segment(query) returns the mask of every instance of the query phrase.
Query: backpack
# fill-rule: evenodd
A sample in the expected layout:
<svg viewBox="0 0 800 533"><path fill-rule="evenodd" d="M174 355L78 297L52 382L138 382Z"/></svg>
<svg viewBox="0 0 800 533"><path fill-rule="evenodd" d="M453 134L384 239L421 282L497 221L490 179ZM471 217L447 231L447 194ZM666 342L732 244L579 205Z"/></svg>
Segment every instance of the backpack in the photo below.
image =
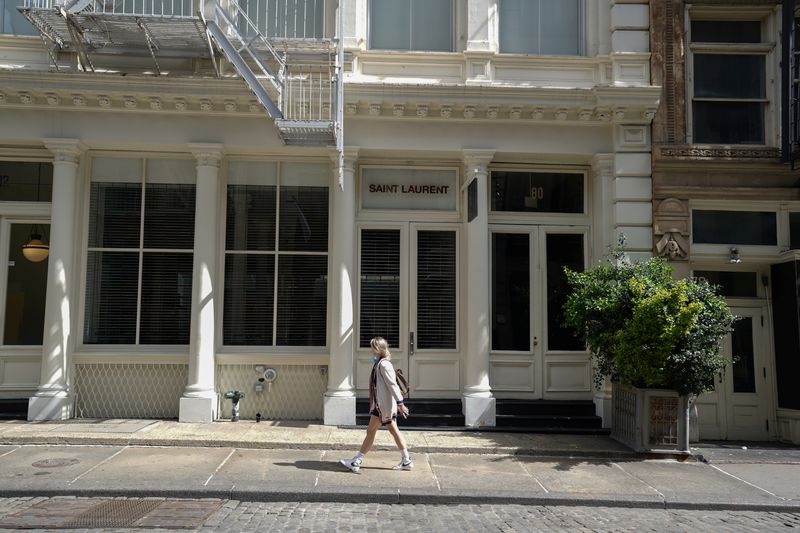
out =
<svg viewBox="0 0 800 533"><path fill-rule="evenodd" d="M407 397L409 393L409 385L407 380L403 374L402 370L396 368L396 380L397 384L400 389L403 398Z"/></svg>

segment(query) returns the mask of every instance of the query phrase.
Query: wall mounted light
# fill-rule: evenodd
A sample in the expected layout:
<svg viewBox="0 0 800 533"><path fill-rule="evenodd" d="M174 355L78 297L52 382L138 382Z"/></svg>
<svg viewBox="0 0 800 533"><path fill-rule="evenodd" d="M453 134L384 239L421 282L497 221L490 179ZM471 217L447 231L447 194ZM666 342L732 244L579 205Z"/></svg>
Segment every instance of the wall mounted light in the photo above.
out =
<svg viewBox="0 0 800 533"><path fill-rule="evenodd" d="M738 248L734 247L732 247L731 249L730 247L729 258L729 263L734 264L738 264L742 262Z"/></svg>

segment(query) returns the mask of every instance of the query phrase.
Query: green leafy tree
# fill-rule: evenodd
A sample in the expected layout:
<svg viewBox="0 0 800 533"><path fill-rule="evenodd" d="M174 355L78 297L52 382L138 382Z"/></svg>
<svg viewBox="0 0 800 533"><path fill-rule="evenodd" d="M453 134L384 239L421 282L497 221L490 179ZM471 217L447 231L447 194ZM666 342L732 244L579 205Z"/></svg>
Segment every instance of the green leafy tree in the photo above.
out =
<svg viewBox="0 0 800 533"><path fill-rule="evenodd" d="M734 318L716 288L703 279L673 279L671 267L660 257L637 263L628 262L623 249L612 250L611 258L584 272L566 271L570 292L564 307L566 325L582 334L596 361L595 383L599 388L604 377L638 387L672 388L682 394L697 395L713 388L714 375L729 362L719 354L722 339L731 331Z"/></svg>

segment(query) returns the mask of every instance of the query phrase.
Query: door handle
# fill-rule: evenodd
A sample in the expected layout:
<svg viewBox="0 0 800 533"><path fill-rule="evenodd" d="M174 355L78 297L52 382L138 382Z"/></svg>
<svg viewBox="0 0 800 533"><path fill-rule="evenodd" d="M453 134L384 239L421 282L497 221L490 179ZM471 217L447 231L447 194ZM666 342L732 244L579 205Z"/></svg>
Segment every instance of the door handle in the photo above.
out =
<svg viewBox="0 0 800 533"><path fill-rule="evenodd" d="M535 336L534 335L533 342L533 347L538 346L538 338Z"/></svg>
<svg viewBox="0 0 800 533"><path fill-rule="evenodd" d="M409 332L409 351L408 349L409 356L413 356L414 354L414 349L415 345L414 344L414 332Z"/></svg>

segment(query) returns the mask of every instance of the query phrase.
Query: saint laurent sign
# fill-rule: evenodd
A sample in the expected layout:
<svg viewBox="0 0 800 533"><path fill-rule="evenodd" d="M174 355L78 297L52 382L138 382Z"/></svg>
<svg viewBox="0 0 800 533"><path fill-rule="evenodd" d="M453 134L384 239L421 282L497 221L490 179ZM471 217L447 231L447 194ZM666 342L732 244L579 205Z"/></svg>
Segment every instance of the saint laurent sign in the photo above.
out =
<svg viewBox="0 0 800 533"><path fill-rule="evenodd" d="M361 205L363 209L399 210L455 211L457 204L457 171L452 169L395 168L374 167L364 167L361 174Z"/></svg>

